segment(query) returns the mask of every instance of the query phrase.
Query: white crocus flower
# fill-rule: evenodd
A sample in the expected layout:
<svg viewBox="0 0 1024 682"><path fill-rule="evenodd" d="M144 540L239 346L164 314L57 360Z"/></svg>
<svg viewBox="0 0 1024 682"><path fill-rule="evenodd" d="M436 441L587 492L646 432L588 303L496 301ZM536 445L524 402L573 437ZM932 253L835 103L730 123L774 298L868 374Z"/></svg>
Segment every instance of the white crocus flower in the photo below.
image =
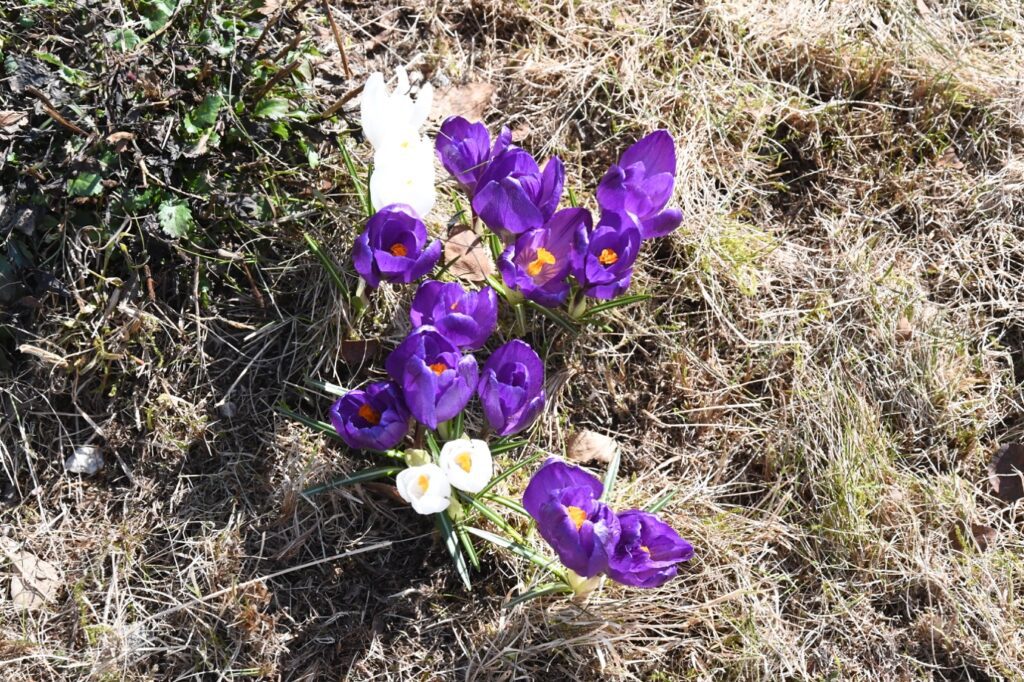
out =
<svg viewBox="0 0 1024 682"><path fill-rule="evenodd" d="M397 489L402 498L409 503L417 513L427 515L444 511L449 507L451 494L451 486L444 473L436 464L428 463L423 465L407 468L397 474L396 481Z"/></svg>
<svg viewBox="0 0 1024 682"><path fill-rule="evenodd" d="M408 76L405 70L399 66L396 70L397 82L394 92L389 92L386 86L383 74L378 72L370 75L365 84L361 98L361 119L363 132L367 140L377 149L387 148L396 143L396 133L399 138L409 130L415 135L425 123L432 106L433 90L429 82L421 87L415 102L409 94L410 88Z"/></svg>
<svg viewBox="0 0 1024 682"><path fill-rule="evenodd" d="M470 493L477 493L483 490L493 476L493 464L489 448L485 441L474 439L458 439L446 443L442 448L440 455L440 467L454 488Z"/></svg>
<svg viewBox="0 0 1024 682"><path fill-rule="evenodd" d="M434 150L431 141L426 137L415 137L406 146L390 147L378 150L374 157L374 168L370 180L370 195L374 210L379 210L385 206L397 203L410 205L420 218L425 218L433 207L436 199L435 185Z"/></svg>

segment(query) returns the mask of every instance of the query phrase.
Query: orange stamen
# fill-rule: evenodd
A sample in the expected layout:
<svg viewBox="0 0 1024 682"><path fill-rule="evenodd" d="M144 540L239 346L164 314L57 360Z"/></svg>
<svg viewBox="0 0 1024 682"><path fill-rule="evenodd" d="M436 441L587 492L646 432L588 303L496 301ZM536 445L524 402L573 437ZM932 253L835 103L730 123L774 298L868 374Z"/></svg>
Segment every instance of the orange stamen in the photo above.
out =
<svg viewBox="0 0 1024 682"><path fill-rule="evenodd" d="M567 511L568 515L575 525L577 530L579 530L586 519L587 515L583 509L573 506L567 506Z"/></svg>
<svg viewBox="0 0 1024 682"><path fill-rule="evenodd" d="M443 362L437 362L429 365L430 369L436 374L439 375L443 372L448 369L447 365Z"/></svg>
<svg viewBox="0 0 1024 682"><path fill-rule="evenodd" d="M537 249L535 258L527 267L527 272L529 276L536 277L541 271L545 265L555 264L556 260L555 256L545 248L542 247Z"/></svg>
<svg viewBox="0 0 1024 682"><path fill-rule="evenodd" d="M462 452L454 458L457 465L467 473L469 473L472 467L472 458L470 452Z"/></svg>
<svg viewBox="0 0 1024 682"><path fill-rule="evenodd" d="M429 477L425 474L421 474L417 480L417 484L419 488L421 493L426 493L429 487L430 481Z"/></svg>
<svg viewBox="0 0 1024 682"><path fill-rule="evenodd" d="M453 310L451 311L457 310L458 305L458 301L451 303L450 310Z"/></svg>
<svg viewBox="0 0 1024 682"><path fill-rule="evenodd" d="M407 255L407 250L404 244L396 243L391 246L389 250L392 255L399 257L403 257Z"/></svg>
<svg viewBox="0 0 1024 682"><path fill-rule="evenodd" d="M601 264L607 266L611 265L617 262L618 258L618 255L613 249L606 248L601 251L598 259Z"/></svg>
<svg viewBox="0 0 1024 682"><path fill-rule="evenodd" d="M358 415L367 422L373 425L379 425L381 417L380 413L367 403L364 403L358 410Z"/></svg>
<svg viewBox="0 0 1024 682"><path fill-rule="evenodd" d="M647 546L641 545L640 548L642 551L649 555L651 554L650 550Z"/></svg>

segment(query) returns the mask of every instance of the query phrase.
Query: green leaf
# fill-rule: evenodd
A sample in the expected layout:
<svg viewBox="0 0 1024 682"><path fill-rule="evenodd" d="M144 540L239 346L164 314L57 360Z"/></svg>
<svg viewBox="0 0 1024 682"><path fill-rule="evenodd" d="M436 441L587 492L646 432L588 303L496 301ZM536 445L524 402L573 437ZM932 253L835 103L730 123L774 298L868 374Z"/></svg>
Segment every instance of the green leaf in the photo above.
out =
<svg viewBox="0 0 1024 682"><path fill-rule="evenodd" d="M317 258L340 293L346 298L350 295L341 273L330 256L323 250L318 241L307 233L303 233L309 249Z"/></svg>
<svg viewBox="0 0 1024 682"><path fill-rule="evenodd" d="M183 122L183 126L187 132L193 135L199 134L215 125L219 112L224 102L224 98L218 93L214 93L206 96L197 108L185 116Z"/></svg>
<svg viewBox="0 0 1024 682"><path fill-rule="evenodd" d="M463 549L468 557L470 563L476 571L480 569L480 561L472 540L463 525L456 525L456 532Z"/></svg>
<svg viewBox="0 0 1024 682"><path fill-rule="evenodd" d="M601 500L607 502L610 498L616 481L621 459L621 452L620 448L616 447L611 460L608 465L603 482L604 488Z"/></svg>
<svg viewBox="0 0 1024 682"><path fill-rule="evenodd" d="M579 331L578 327L569 319L555 310L542 306L531 300L527 300L526 305L535 311L540 313L554 322L568 332L574 334Z"/></svg>
<svg viewBox="0 0 1024 682"><path fill-rule="evenodd" d="M493 502L495 502L516 513L526 517L530 516L523 506L514 500L506 497L494 494L489 494L485 495L481 494L482 499Z"/></svg>
<svg viewBox="0 0 1024 682"><path fill-rule="evenodd" d="M467 527L468 532L526 559L564 580L564 574L559 568L553 568L558 562L554 559L546 559L531 549L521 544L502 537L488 531L473 527Z"/></svg>
<svg viewBox="0 0 1024 682"><path fill-rule="evenodd" d="M480 494L485 494L499 483L507 478L520 469L531 464L539 459L544 454L539 452L538 453L506 469L491 479ZM496 450L492 450L493 455Z"/></svg>
<svg viewBox="0 0 1024 682"><path fill-rule="evenodd" d="M113 48L123 52L128 52L138 46L141 40L135 31L130 28L119 28L105 33L104 36L107 41Z"/></svg>
<svg viewBox="0 0 1024 682"><path fill-rule="evenodd" d="M379 467L362 470L346 477L332 481L328 483L303 490L303 495L314 495L332 489L339 487L346 486L393 476L402 471L405 467Z"/></svg>
<svg viewBox="0 0 1024 682"><path fill-rule="evenodd" d="M490 449L492 455L501 454L529 444L529 441L520 439L499 439Z"/></svg>
<svg viewBox="0 0 1024 682"><path fill-rule="evenodd" d="M355 166L355 163L343 141L339 140L339 145L345 166L351 181L356 192L365 215L369 217L373 215L372 206L367 188L367 184L363 182Z"/></svg>
<svg viewBox="0 0 1024 682"><path fill-rule="evenodd" d="M510 600L503 608L510 609L517 605L536 598L556 594L567 594L573 592L572 588L567 584L559 582L552 582L543 584Z"/></svg>
<svg viewBox="0 0 1024 682"><path fill-rule="evenodd" d="M675 490L671 490L661 497L648 504L645 510L653 514L658 512L662 509L674 498L677 493Z"/></svg>
<svg viewBox="0 0 1024 682"><path fill-rule="evenodd" d="M319 431L340 441L342 440L331 424L312 419L292 410L283 404L279 404L275 409L280 413L313 429Z"/></svg>
<svg viewBox="0 0 1024 682"><path fill-rule="evenodd" d="M272 120L278 120L287 116L291 107L289 100L282 98L272 98L268 97L261 100L257 105L254 111L254 117Z"/></svg>
<svg viewBox="0 0 1024 682"><path fill-rule="evenodd" d="M67 193L71 196L83 197L96 196L103 192L102 178L99 173L88 171L82 171L74 178L68 181L67 188Z"/></svg>
<svg viewBox="0 0 1024 682"><path fill-rule="evenodd" d="M185 238L191 229L195 228L195 223L191 211L187 205L173 200L167 200L162 202L158 210L158 218L161 229L169 236L173 238Z"/></svg>
<svg viewBox="0 0 1024 682"><path fill-rule="evenodd" d="M178 4L176 0L146 0L139 4L139 10L144 19L143 23L147 30L151 31L156 31L163 27L171 17Z"/></svg>
<svg viewBox="0 0 1024 682"><path fill-rule="evenodd" d="M502 517L489 507L478 500L475 496L467 494L460 494L460 498L468 503L490 521L507 533L517 541L522 541L522 536Z"/></svg>
<svg viewBox="0 0 1024 682"><path fill-rule="evenodd" d="M585 319L612 309L629 305L647 300L651 298L649 295L643 294L636 294L638 295L624 296L591 307L584 312L582 316Z"/></svg>
<svg viewBox="0 0 1024 682"><path fill-rule="evenodd" d="M441 512L436 515L439 528L445 543L445 546L452 558L457 572L467 590L471 590L472 586L470 581L469 568L463 555L451 521L446 512Z"/></svg>

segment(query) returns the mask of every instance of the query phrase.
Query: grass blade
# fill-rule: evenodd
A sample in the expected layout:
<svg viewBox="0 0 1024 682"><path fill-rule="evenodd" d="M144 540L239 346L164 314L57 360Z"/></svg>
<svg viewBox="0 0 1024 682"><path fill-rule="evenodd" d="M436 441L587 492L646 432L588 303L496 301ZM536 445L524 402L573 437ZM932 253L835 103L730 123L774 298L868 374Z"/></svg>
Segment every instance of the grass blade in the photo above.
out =
<svg viewBox="0 0 1024 682"><path fill-rule="evenodd" d="M544 453L538 453L522 461L503 471L492 478L481 492L481 495L485 494L495 486L519 470L531 464L539 459ZM491 453L494 454L494 449Z"/></svg>
<svg viewBox="0 0 1024 682"><path fill-rule="evenodd" d="M472 589L468 566L460 548L460 544L458 540L450 517L448 517L447 512L441 512L436 514L438 525L447 549L453 560L457 573L468 591Z"/></svg>
<svg viewBox="0 0 1024 682"><path fill-rule="evenodd" d="M677 492L676 490L671 490L661 497L646 506L645 510L653 514L658 512L662 509L676 496Z"/></svg>
<svg viewBox="0 0 1024 682"><path fill-rule="evenodd" d="M530 516L523 506L514 500L506 497L494 494L481 495L481 497L486 500L499 504L516 513L526 517Z"/></svg>
<svg viewBox="0 0 1024 682"><path fill-rule="evenodd" d="M607 502L611 497L616 480L620 464L621 454L620 450L617 446L609 464L603 482L604 490L600 500Z"/></svg>
<svg viewBox="0 0 1024 682"><path fill-rule="evenodd" d="M563 594L572 593L573 589L564 583L553 582L543 584L527 592L521 594L510 600L503 608L510 609L518 605L533 599L555 594Z"/></svg>
<svg viewBox="0 0 1024 682"><path fill-rule="evenodd" d="M496 441L496 444L489 449L492 455L502 454L509 451L529 444L530 441L518 439L516 440L503 440Z"/></svg>
<svg viewBox="0 0 1024 682"><path fill-rule="evenodd" d="M347 299L350 295L340 270L336 266L331 258L322 248L317 240L304 231L303 235L307 243L309 249L317 258L321 263L333 283L340 293Z"/></svg>
<svg viewBox="0 0 1024 682"><path fill-rule="evenodd" d="M586 310L582 316L583 320L594 316L612 309L629 305L650 299L651 297L645 294L636 294L638 295L625 296L614 299L613 300L598 304Z"/></svg>
<svg viewBox="0 0 1024 682"><path fill-rule="evenodd" d="M480 569L480 560L473 544L472 539L466 531L464 526L460 525L456 526L457 535L465 553L468 557L470 563L476 571Z"/></svg>
<svg viewBox="0 0 1024 682"><path fill-rule="evenodd" d="M306 378L304 383L322 394L334 396L338 397L342 397L350 391L339 385L328 382L324 382L308 378Z"/></svg>
<svg viewBox="0 0 1024 682"><path fill-rule="evenodd" d="M579 329L573 322L563 315L552 309L540 305L533 301L527 300L526 305L535 311L540 313L554 322L563 329L568 332L574 334L578 333Z"/></svg>
<svg viewBox="0 0 1024 682"><path fill-rule="evenodd" d="M369 469L362 470L344 478L338 479L322 485L309 488L303 491L303 495L311 496L335 488L393 476L403 470L403 467L378 467Z"/></svg>
<svg viewBox="0 0 1024 682"><path fill-rule="evenodd" d="M373 215L372 207L370 202L366 184L359 175L354 162L347 148L343 142L339 139L339 145L345 166L361 205L366 216L369 217Z"/></svg>
<svg viewBox="0 0 1024 682"><path fill-rule="evenodd" d="M279 403L276 408L278 412L289 418L299 422L311 428L322 432L340 441L340 437L331 424L310 418L292 410L283 403Z"/></svg>
<svg viewBox="0 0 1024 682"><path fill-rule="evenodd" d="M543 569L548 571L564 581L564 574L560 569L553 567L557 565L557 559L546 559L531 549L521 544L502 537L488 531L473 527L467 527L468 532L526 559Z"/></svg>
<svg viewBox="0 0 1024 682"><path fill-rule="evenodd" d="M485 517L517 541L522 541L522 537L507 521L488 506L479 501L476 497L469 495L460 495L460 499L468 503Z"/></svg>

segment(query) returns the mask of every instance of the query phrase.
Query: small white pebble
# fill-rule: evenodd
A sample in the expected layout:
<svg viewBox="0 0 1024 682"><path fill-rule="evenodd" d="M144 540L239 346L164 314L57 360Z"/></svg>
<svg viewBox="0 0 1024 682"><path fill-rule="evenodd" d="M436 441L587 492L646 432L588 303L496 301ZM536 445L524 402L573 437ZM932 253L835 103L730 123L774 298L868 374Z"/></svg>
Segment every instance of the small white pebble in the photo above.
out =
<svg viewBox="0 0 1024 682"><path fill-rule="evenodd" d="M76 447L73 453L65 461L64 466L66 471L89 476L94 475L104 468L104 459L101 451L99 447L88 445L81 445Z"/></svg>

